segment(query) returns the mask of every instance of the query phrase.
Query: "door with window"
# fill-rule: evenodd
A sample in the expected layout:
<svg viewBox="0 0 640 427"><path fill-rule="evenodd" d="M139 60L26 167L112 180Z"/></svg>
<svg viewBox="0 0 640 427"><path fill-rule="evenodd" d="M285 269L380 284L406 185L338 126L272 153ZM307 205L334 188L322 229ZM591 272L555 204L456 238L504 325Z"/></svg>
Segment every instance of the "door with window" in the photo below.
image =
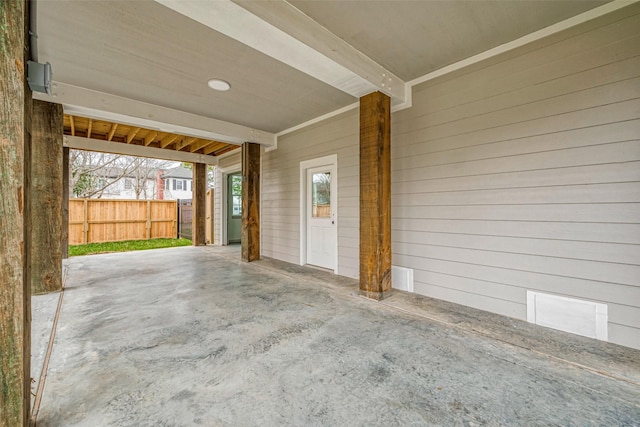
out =
<svg viewBox="0 0 640 427"><path fill-rule="evenodd" d="M227 239L229 244L237 243L241 243L242 203L242 177L241 173L227 175Z"/></svg>
<svg viewBox="0 0 640 427"><path fill-rule="evenodd" d="M307 234L307 264L313 265L333 270L335 269L337 246L337 236L336 215L335 179L331 179L335 176L333 165L306 169L306 212Z"/></svg>

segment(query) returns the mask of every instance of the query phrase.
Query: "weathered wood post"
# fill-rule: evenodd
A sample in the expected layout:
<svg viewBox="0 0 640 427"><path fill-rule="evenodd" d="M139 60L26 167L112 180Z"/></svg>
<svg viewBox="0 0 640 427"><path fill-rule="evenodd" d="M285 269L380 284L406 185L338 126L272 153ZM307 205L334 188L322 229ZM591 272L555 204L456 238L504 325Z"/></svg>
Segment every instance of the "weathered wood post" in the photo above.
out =
<svg viewBox="0 0 640 427"><path fill-rule="evenodd" d="M0 426L27 426L29 421L30 401L30 330L31 326L30 303L29 253L30 231L28 220L30 216L29 183L31 115L31 94L26 81L26 62L29 57L27 38L28 18L28 8L25 0L6 0L0 2L0 100L0 195L0 320Z"/></svg>
<svg viewBox="0 0 640 427"><path fill-rule="evenodd" d="M246 262L256 261L260 259L260 211L259 207L260 193L260 144L247 142L242 145L242 230L241 238L242 252L242 260Z"/></svg>
<svg viewBox="0 0 640 427"><path fill-rule="evenodd" d="M199 246L206 245L206 200L207 178L207 164L195 163L193 165L192 204L192 244L195 246Z"/></svg>
<svg viewBox="0 0 640 427"><path fill-rule="evenodd" d="M61 105L34 99L32 113L31 166L32 185L30 190L32 207L30 220L31 226L31 294L42 294L62 290L62 284L63 184L63 110Z"/></svg>
<svg viewBox="0 0 640 427"><path fill-rule="evenodd" d="M61 240L62 238L61 250L63 259L68 259L69 230L69 198L70 190L69 186L70 184L69 177L70 172L69 165L69 147L63 147L63 172L62 179L63 177L62 196L62 233Z"/></svg>
<svg viewBox="0 0 640 427"><path fill-rule="evenodd" d="M391 185L390 162L390 97L379 92L375 92L360 98L360 294L375 299L382 299L385 293L391 289L391 208L390 191Z"/></svg>

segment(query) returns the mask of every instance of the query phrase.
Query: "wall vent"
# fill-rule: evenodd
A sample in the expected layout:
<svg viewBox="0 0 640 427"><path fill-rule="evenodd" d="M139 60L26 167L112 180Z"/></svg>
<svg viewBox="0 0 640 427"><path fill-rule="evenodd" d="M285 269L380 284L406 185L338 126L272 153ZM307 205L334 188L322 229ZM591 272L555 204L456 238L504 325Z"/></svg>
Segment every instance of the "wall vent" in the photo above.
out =
<svg viewBox="0 0 640 427"><path fill-rule="evenodd" d="M410 292L414 292L413 269L405 268L404 267L392 266L392 288L394 289L406 291Z"/></svg>
<svg viewBox="0 0 640 427"><path fill-rule="evenodd" d="M527 291L527 322L575 334L606 341L608 340L608 308L605 304L530 291Z"/></svg>

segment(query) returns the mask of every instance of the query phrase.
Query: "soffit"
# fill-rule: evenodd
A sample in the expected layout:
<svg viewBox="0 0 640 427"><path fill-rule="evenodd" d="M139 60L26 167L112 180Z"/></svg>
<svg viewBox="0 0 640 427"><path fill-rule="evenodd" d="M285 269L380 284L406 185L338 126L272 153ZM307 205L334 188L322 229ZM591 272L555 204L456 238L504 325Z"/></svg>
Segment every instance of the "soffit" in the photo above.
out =
<svg viewBox="0 0 640 427"><path fill-rule="evenodd" d="M354 47L406 81L410 80L513 40L601 5L608 1L390 1L312 1L290 0L291 4Z"/></svg>
<svg viewBox="0 0 640 427"><path fill-rule="evenodd" d="M271 132L279 131L355 102L355 98L167 8L153 1L115 1L61 2L39 1L38 6L38 62L51 62L55 81L246 126ZM205 83L214 76L231 82L232 88L229 92L213 92Z"/></svg>

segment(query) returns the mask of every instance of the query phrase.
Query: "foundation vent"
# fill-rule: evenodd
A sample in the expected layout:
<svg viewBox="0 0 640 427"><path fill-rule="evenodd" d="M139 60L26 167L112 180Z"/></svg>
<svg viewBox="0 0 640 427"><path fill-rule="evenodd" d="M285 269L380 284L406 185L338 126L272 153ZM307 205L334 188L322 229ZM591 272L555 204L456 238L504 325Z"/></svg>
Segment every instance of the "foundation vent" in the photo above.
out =
<svg viewBox="0 0 640 427"><path fill-rule="evenodd" d="M414 291L413 275L414 271L413 269L405 268L404 267L392 266L392 288L405 291L412 292Z"/></svg>
<svg viewBox="0 0 640 427"><path fill-rule="evenodd" d="M575 334L606 341L608 340L608 308L606 304L529 291L527 291L527 322Z"/></svg>

